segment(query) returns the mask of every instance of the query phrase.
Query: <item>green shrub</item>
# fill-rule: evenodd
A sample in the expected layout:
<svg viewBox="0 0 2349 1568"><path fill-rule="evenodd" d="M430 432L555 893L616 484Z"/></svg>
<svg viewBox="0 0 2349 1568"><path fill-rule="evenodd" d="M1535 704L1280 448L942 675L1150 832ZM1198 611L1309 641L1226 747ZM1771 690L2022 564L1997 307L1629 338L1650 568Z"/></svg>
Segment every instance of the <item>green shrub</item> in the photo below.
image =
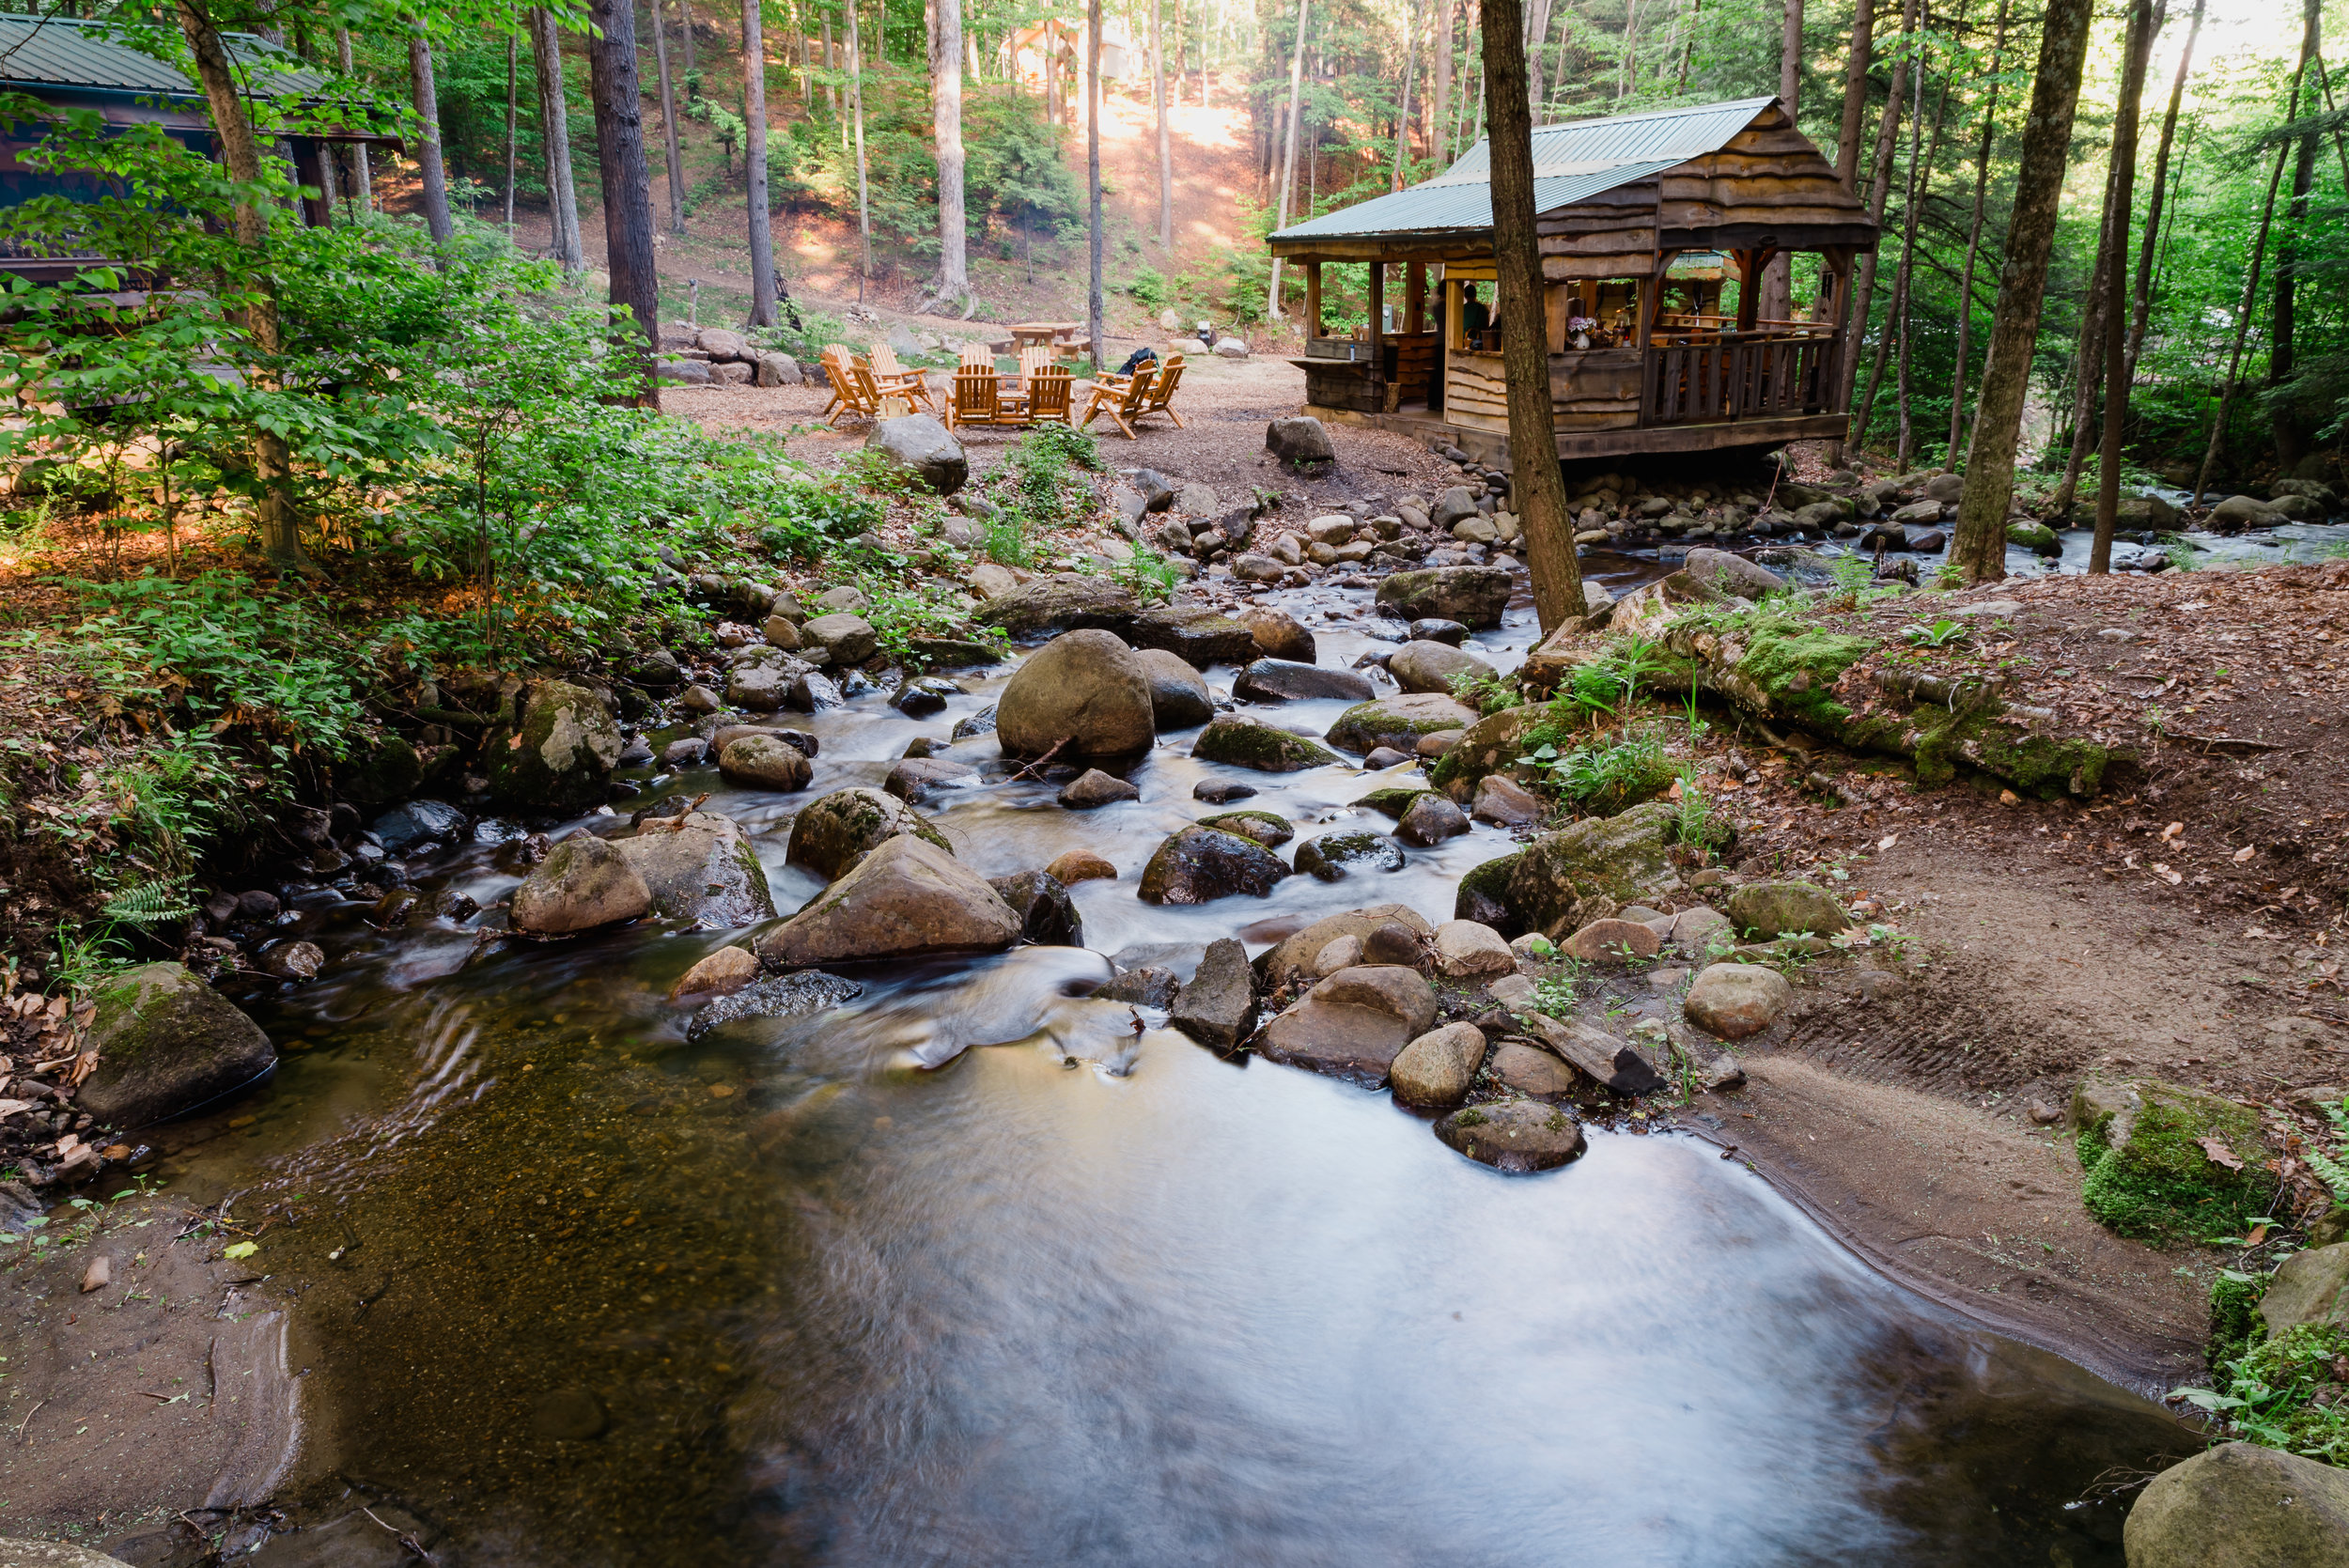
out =
<svg viewBox="0 0 2349 1568"><path fill-rule="evenodd" d="M1127 286L1127 292L1146 309L1154 313L1162 310L1173 297L1172 288L1164 275L1154 269L1145 267L1137 271Z"/></svg>

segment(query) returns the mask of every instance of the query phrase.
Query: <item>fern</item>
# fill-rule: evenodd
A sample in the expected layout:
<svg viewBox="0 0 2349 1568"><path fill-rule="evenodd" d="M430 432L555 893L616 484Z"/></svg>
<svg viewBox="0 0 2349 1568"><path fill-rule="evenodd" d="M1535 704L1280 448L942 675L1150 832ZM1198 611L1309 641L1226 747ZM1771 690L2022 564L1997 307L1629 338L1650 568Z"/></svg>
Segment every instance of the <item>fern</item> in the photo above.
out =
<svg viewBox="0 0 2349 1568"><path fill-rule="evenodd" d="M2349 1169L2332 1155L2311 1144L2305 1151L2306 1161L2330 1189L2337 1204L2349 1205ZM2349 1143L2349 1096L2340 1104L2325 1103L2324 1109L2337 1134L2343 1143Z"/></svg>
<svg viewBox="0 0 2349 1568"><path fill-rule="evenodd" d="M187 918L195 912L194 907L185 901L182 890L174 884L157 881L139 884L118 891L100 910L102 917L113 924L146 928Z"/></svg>

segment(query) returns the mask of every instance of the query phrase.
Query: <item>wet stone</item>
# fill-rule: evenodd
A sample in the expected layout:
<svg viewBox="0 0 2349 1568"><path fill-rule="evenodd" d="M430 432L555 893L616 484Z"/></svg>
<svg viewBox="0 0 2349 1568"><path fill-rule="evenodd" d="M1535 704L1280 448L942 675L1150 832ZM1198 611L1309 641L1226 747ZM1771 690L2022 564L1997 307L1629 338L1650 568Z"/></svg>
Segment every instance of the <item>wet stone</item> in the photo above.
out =
<svg viewBox="0 0 2349 1568"><path fill-rule="evenodd" d="M1324 881L1338 881L1354 870L1392 872L1401 870L1407 861L1402 847L1389 835L1367 832L1347 832L1326 835L1302 845L1296 853L1296 869Z"/></svg>
<svg viewBox="0 0 2349 1568"><path fill-rule="evenodd" d="M863 994L861 984L815 970L764 977L714 1001L698 1010L688 1027L688 1040L697 1040L715 1027L747 1018L786 1018L810 1015L840 1006Z"/></svg>
<svg viewBox="0 0 2349 1568"><path fill-rule="evenodd" d="M1471 1159L1509 1173L1528 1173L1549 1170L1571 1162L1584 1153L1585 1141L1579 1123L1562 1109L1532 1100L1517 1100L1465 1109L1448 1115L1436 1125L1437 1135L1447 1146Z"/></svg>

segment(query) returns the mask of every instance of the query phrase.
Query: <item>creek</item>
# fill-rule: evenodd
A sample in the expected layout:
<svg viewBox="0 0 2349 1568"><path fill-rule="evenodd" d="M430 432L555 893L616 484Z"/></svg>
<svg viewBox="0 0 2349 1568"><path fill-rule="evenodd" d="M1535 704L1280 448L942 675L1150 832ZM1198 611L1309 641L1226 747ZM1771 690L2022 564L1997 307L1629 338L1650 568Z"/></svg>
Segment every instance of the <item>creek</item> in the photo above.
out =
<svg viewBox="0 0 2349 1568"><path fill-rule="evenodd" d="M1457 876L1509 846L1485 824L1384 874L1285 880L1269 898L1158 909L1133 896L1138 870L1164 833L1209 811L1191 787L1210 774L1249 784L1304 836L1366 822L1346 804L1369 787L1352 768L1264 776L1194 763L1178 735L1136 770L1143 800L1085 814L1060 810L1051 784L1001 784L948 794L928 807L966 862L994 877L1090 846L1121 873L1074 889L1089 946L844 971L866 989L833 1016L726 1024L693 1041L663 992L691 963L740 934L633 931L557 945L491 944L441 921L381 933L325 890L298 897L296 925L331 955L326 975L261 1009L286 1058L267 1087L211 1116L164 1128L163 1175L179 1194L272 1220L254 1263L292 1309L306 1449L285 1507L313 1524L371 1500L429 1523L442 1564L1540 1564L2118 1563L2123 1508L2101 1483L2196 1452L2201 1440L2142 1397L1962 1320L1872 1273L1747 1168L1686 1132L1593 1129L1587 1157L1544 1176L1505 1176L1457 1157L1385 1095L1259 1061L1224 1062L1128 1007L1085 996L1119 958L1189 970L1206 940L1237 933L1253 951L1325 913L1392 901L1448 919ZM880 783L892 758L990 702L1003 676L964 675L970 693L919 723L867 695L805 723L822 741L807 795L744 793L702 771L666 782L749 826L786 910L819 887L782 859L791 813L827 789ZM1370 648L1359 590L1282 595L1338 666ZM518 879L495 868L495 833L412 867L490 904ZM1524 609L1475 646L1505 667L1533 640ZM301 1531L263 1547L261 1564L343 1561ZM1271 716L1318 734L1343 705L1298 702ZM953 754L991 762L987 737Z"/></svg>

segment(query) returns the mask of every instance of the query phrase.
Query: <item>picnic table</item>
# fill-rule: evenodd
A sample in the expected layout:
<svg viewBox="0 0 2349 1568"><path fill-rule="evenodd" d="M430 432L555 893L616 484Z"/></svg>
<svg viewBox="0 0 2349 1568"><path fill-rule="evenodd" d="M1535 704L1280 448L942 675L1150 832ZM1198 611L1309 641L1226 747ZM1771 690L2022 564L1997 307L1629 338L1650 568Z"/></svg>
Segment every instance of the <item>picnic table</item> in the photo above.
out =
<svg viewBox="0 0 2349 1568"><path fill-rule="evenodd" d="M1011 335L1020 347L1051 347L1056 338L1080 330L1085 325L1081 322L1028 322L1012 325L1009 329Z"/></svg>

